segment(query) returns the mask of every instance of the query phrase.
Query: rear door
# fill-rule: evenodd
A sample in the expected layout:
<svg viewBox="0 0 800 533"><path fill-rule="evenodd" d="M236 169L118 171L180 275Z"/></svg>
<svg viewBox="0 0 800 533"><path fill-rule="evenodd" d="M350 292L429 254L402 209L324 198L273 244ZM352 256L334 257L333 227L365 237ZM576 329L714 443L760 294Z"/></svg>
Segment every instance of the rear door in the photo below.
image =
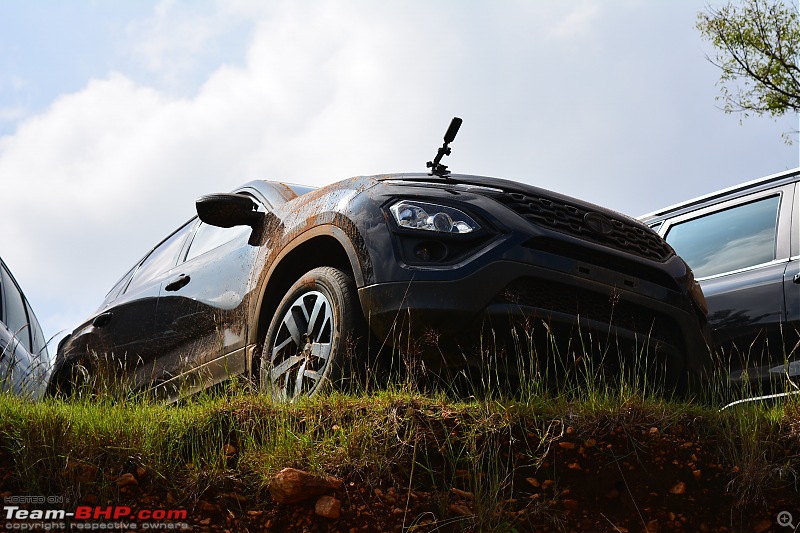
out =
<svg viewBox="0 0 800 533"><path fill-rule="evenodd" d="M92 320L92 326L86 336L86 342L76 341L81 350L87 353L95 352L114 355L115 359L124 361L126 373L131 374L135 372L140 375L152 372L153 362L161 357L153 341L153 337L159 292L162 282L169 271L173 268L185 246L192 224L187 223L164 240L145 257L136 268L131 277L126 276L122 281L123 286L116 286L112 291L119 291L119 295L107 304Z"/></svg>
<svg viewBox="0 0 800 533"><path fill-rule="evenodd" d="M718 348L734 369L740 369L746 360L749 367L766 365L782 357L784 341L782 327L786 320L786 307L784 299L784 287L790 251L789 242L794 185L787 185L733 199L667 220L659 231L693 270L703 289L709 308L709 322Z"/></svg>

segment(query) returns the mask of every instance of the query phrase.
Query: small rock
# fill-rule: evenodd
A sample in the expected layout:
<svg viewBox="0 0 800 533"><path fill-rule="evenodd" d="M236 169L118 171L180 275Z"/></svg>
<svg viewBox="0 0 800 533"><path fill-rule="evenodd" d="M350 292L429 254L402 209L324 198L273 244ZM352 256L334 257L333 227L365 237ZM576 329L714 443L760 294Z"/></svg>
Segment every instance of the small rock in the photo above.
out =
<svg viewBox="0 0 800 533"><path fill-rule="evenodd" d="M679 482L671 488L670 490L670 494L681 495L685 494L686 490L686 486L684 482Z"/></svg>
<svg viewBox="0 0 800 533"><path fill-rule="evenodd" d="M697 470L693 470L692 473L693 477L697 480L699 480L701 479L702 471L699 469L695 469Z"/></svg>
<svg viewBox="0 0 800 533"><path fill-rule="evenodd" d="M283 468L271 481L268 486L268 490L275 501L279 503L295 503L321 495L330 490L336 490L342 488L343 484L341 480L331 476L324 478L318 477L304 471L292 468Z"/></svg>
<svg viewBox="0 0 800 533"><path fill-rule="evenodd" d="M474 497L473 493L460 490L455 487L451 488L451 493L452 493L457 496L467 500L472 500Z"/></svg>
<svg viewBox="0 0 800 533"><path fill-rule="evenodd" d="M540 487L540 483L539 482L536 478L532 477L527 477L526 480L529 484L536 488L538 488Z"/></svg>
<svg viewBox="0 0 800 533"><path fill-rule="evenodd" d="M130 486L134 485L138 485L138 481L134 475L130 473L126 473L118 477L116 481L117 486L121 488Z"/></svg>
<svg viewBox="0 0 800 533"><path fill-rule="evenodd" d="M649 430L649 434L651 435L655 435L659 433L659 429L656 427L651 427Z"/></svg>
<svg viewBox="0 0 800 533"><path fill-rule="evenodd" d="M609 499L615 499L620 497L620 493L617 489L613 489L606 493L606 498Z"/></svg>
<svg viewBox="0 0 800 533"><path fill-rule="evenodd" d="M204 500L200 500L197 506L201 512L208 513L215 512L219 509L214 505Z"/></svg>
<svg viewBox="0 0 800 533"><path fill-rule="evenodd" d="M772 526L772 521L768 519L764 519L754 525L754 530L753 528L754 533L765 533L771 530Z"/></svg>
<svg viewBox="0 0 800 533"><path fill-rule="evenodd" d="M331 519L337 519L340 517L341 501L331 496L322 496L317 501L315 505L315 513L320 516Z"/></svg>
<svg viewBox="0 0 800 533"><path fill-rule="evenodd" d="M236 448L229 443L228 443L224 445L223 451L225 456L230 457L236 454L237 450Z"/></svg>
<svg viewBox="0 0 800 533"><path fill-rule="evenodd" d="M77 483L83 483L87 484L97 481L99 470L96 466L80 461L68 461L67 465L65 468L65 476L69 479Z"/></svg>
<svg viewBox="0 0 800 533"><path fill-rule="evenodd" d="M568 510L577 510L579 507L579 503L577 500L571 499L566 499L562 501L564 508Z"/></svg>
<svg viewBox="0 0 800 533"><path fill-rule="evenodd" d="M140 479L146 476L147 472L146 468L142 466L138 466L136 470L136 477Z"/></svg>
<svg viewBox="0 0 800 533"><path fill-rule="evenodd" d="M649 533L657 533L659 530L659 525L658 520L652 520L647 523L646 530Z"/></svg>
<svg viewBox="0 0 800 533"><path fill-rule="evenodd" d="M473 514L471 510L465 506L456 504L451 504L448 508L452 513L463 516L472 516Z"/></svg>
<svg viewBox="0 0 800 533"><path fill-rule="evenodd" d="M570 450L575 448L575 444L571 442L560 442L559 445L562 449L566 449Z"/></svg>
<svg viewBox="0 0 800 533"><path fill-rule="evenodd" d="M579 463L575 462L568 465L568 468L572 470L581 470L582 468Z"/></svg>

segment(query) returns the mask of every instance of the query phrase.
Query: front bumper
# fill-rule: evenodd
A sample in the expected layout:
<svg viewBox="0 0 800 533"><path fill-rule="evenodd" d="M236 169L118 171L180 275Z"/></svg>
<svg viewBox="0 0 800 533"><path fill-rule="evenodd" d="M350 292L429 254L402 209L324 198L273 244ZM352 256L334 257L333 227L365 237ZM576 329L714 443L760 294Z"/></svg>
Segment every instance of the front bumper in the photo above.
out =
<svg viewBox="0 0 800 533"><path fill-rule="evenodd" d="M477 347L487 345L487 323L491 338L511 338L514 326L538 326L542 333L555 335L573 347L587 348L587 342L632 346L635 352L655 352L670 373L701 377L708 369L711 361L706 323L691 305L689 296L645 280L632 280L615 271L596 266L586 267L579 262L554 256L545 264L559 265L563 271L535 264L506 260L493 261L463 277L452 280L415 280L374 284L358 290L366 318L378 344L406 345L410 339L428 339L438 345L426 357L426 363L431 367L481 366L486 352Z"/></svg>

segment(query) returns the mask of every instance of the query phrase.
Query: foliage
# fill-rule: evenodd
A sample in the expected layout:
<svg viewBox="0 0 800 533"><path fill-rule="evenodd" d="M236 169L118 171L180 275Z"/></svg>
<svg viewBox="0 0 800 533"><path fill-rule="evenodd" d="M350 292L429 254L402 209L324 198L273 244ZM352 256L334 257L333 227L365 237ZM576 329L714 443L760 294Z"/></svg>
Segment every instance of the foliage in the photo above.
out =
<svg viewBox="0 0 800 533"><path fill-rule="evenodd" d="M719 85L724 109L727 113L739 112L778 117L793 111L800 111L800 70L798 66L798 53L800 49L800 23L797 7L782 0L742 0L740 5L729 3L718 9L710 7L698 14L697 27L705 39L712 43L716 49L716 55L708 59L722 70Z"/></svg>

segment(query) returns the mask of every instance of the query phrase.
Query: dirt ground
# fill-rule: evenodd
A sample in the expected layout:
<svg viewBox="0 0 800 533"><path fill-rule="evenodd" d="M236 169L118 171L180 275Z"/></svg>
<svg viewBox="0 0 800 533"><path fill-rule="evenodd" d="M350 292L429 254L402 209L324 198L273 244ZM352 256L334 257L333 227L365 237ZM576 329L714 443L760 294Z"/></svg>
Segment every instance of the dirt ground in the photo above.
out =
<svg viewBox="0 0 800 533"><path fill-rule="evenodd" d="M129 506L133 513L142 509L179 509L188 512L185 520L159 520L158 529L183 529L197 531L251 532L258 531L336 532L465 531L745 531L750 532L793 531L800 521L800 497L796 483L785 483L768 490L759 490L767 472L742 469L739 465L718 463L718 443L700 438L697 430L687 431L679 425L668 429L638 428L634 431L618 427L596 437L578 434L570 428L551 446L542 464L515 469L514 478L505 480L505 487L513 482L515 499L503 500L501 495L485 493L497 484L469 478L467 471L454 471L448 492L409 486L402 476L381 481L345 478L340 489L328 492L328 502L335 500L339 507L338 518L326 518L316 513L317 496L297 504L275 504L267 490L249 494L242 483L234 479L219 490L206 490L200 498L181 499L181 495L168 492L152 473L141 467L108 482L117 484L115 497L100 499L90 492L77 501L56 505L20 504L20 509L59 508L69 511L80 506ZM5 508L5 530L31 529L32 521L9 519L8 506L19 493L19 478L11 457L5 452L0 457L0 477ZM142 529L156 526L129 519L125 528L108 524L103 529ZM798 449L781 449L787 459L797 455ZM66 530L81 528L73 523L66 522ZM82 526L108 520L83 521Z"/></svg>

